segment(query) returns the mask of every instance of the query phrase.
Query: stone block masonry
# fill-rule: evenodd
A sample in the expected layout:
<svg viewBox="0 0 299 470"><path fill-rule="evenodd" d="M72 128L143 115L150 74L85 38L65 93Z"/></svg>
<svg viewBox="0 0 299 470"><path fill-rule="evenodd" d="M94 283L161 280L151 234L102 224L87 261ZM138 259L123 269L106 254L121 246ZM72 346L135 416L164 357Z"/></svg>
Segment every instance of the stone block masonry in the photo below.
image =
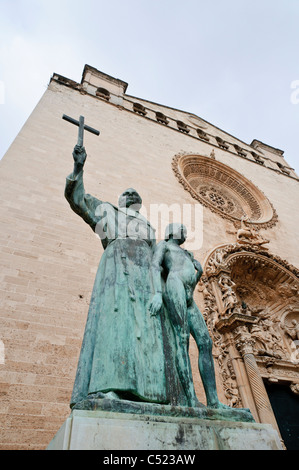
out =
<svg viewBox="0 0 299 470"><path fill-rule="evenodd" d="M214 148L217 161L232 167L254 183L270 200L278 214L278 225L266 231L270 238L272 251L295 266L299 265L297 233L298 182L295 175L290 177L219 147L196 137L179 131L173 124L176 120L187 121L188 113L147 102L127 95L118 96L113 103L89 93L89 88L54 78L45 93L0 163L1 184L0 189L1 206L0 213L0 292L1 300L0 323L0 449L45 449L69 415L69 403L95 274L102 252L101 244L94 234L70 209L64 197L65 178L73 169L72 151L77 139L77 129L61 119L64 113L77 118L84 114L86 124L100 130L100 137L86 133L84 142L88 155L84 174L86 191L103 200L116 204L121 191L132 186L142 195L145 207L149 210L150 204L192 204L196 202L175 177L171 166L174 156L181 152L209 156ZM194 255L201 261L218 243L232 243L234 224L203 207L204 231L203 244ZM146 117L133 112L132 101L139 101L149 108L162 112L172 124L168 127L151 118L155 114L149 111ZM198 398L204 402L204 394L196 366L196 354L191 344L191 361L194 366L194 379ZM209 135L220 135L228 141L233 138L210 124L206 124ZM114 81L111 92L121 94L124 84ZM225 402L225 396L218 373L219 397ZM108 86L97 82L95 87Z"/></svg>

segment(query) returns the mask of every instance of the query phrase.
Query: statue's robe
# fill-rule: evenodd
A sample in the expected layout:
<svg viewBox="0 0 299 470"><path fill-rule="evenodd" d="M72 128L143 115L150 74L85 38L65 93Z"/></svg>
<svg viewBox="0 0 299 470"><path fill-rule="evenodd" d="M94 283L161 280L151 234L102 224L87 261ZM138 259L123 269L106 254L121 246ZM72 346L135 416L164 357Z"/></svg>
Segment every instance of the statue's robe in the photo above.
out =
<svg viewBox="0 0 299 470"><path fill-rule="evenodd" d="M100 236L104 250L99 265L94 284L75 380L71 401L71 406L86 398L90 394L98 392L119 391L128 393L148 402L169 403L169 394L166 389L165 354L163 348L163 335L161 321L161 316L151 316L147 308L153 294L153 289L150 274L150 265L152 257L152 248L155 244L155 235L154 230L144 217L137 212L129 209L116 207L109 203L101 201L85 193L83 182L83 170L74 179L71 174L66 181L65 196L73 210Z"/></svg>

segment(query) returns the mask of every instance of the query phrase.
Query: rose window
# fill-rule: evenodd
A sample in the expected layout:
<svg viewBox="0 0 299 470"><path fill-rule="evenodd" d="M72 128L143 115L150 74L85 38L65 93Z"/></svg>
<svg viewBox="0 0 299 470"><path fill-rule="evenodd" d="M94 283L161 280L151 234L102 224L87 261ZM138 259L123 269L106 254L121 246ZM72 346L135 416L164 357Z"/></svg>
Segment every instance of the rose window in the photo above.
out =
<svg viewBox="0 0 299 470"><path fill-rule="evenodd" d="M250 181L241 174L224 164L208 157L204 157L199 155L177 155L173 161L173 169L178 179L191 196L207 207L234 222L240 221L243 216L248 216L251 223L258 224L264 228L273 226L276 223L277 217L276 213L271 204L264 194Z"/></svg>

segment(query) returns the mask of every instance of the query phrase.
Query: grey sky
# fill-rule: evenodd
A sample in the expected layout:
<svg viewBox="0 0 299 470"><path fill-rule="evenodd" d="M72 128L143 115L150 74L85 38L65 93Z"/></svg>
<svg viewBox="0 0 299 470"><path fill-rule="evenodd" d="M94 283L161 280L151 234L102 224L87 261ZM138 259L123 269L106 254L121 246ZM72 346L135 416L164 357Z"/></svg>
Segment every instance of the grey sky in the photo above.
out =
<svg viewBox="0 0 299 470"><path fill-rule="evenodd" d="M54 72L80 82L85 63L129 83L129 94L194 113L248 143L255 138L285 151L285 160L299 173L299 148L298 135L299 113L299 0L115 0L110 2L96 0L0 0L0 99L4 100L0 106L0 159L6 151L44 92ZM292 83L298 90L291 88Z"/></svg>

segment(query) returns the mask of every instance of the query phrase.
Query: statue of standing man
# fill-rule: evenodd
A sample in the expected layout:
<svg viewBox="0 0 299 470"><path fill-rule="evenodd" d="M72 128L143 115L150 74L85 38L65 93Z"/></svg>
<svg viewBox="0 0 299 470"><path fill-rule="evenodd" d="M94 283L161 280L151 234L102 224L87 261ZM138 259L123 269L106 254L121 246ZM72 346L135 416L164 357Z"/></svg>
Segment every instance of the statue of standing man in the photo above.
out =
<svg viewBox="0 0 299 470"><path fill-rule="evenodd" d="M148 305L153 295L150 269L152 257L152 250L155 245L155 233L149 222L139 213L142 201L138 193L132 188L128 189L120 196L118 207L85 193L83 181L83 169L87 155L83 146L76 145L73 152L74 170L66 179L65 196L73 211L77 214L100 236L104 250L99 265L94 284L77 370L71 401L71 406L87 398L89 394L102 393L112 397L159 403L170 402L167 396L161 319L148 314Z"/></svg>
<svg viewBox="0 0 299 470"><path fill-rule="evenodd" d="M198 348L198 365L206 396L208 407L212 408L231 409L219 401L216 386L214 363L212 353L212 342L205 321L194 300L193 295L194 290L202 274L202 268L199 262L194 258L193 254L180 246L185 242L187 234L186 227L181 224L170 224L166 229L165 240L160 242L156 247L152 263L152 272L155 289L155 293L149 307L151 313L154 317L161 311L164 302L173 328L176 350L176 363L178 375L190 407L197 407L199 403L195 393L189 355L189 339L191 334L194 338Z"/></svg>

